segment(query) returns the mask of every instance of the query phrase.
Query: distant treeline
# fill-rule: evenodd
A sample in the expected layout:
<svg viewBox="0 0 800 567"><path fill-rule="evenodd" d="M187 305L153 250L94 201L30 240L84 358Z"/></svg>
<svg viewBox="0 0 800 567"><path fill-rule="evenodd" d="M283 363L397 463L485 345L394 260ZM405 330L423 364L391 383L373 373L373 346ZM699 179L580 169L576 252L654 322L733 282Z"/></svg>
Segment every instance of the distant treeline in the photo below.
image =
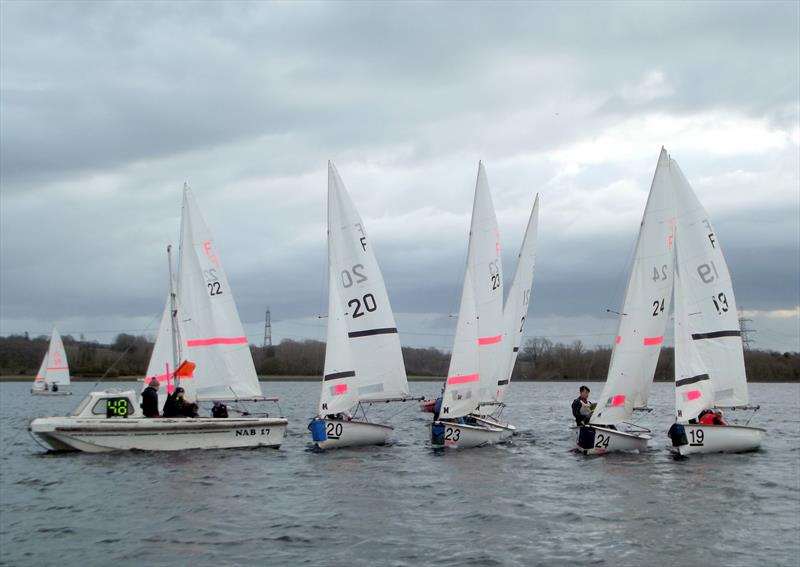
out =
<svg viewBox="0 0 800 567"><path fill-rule="evenodd" d="M513 378L517 380L576 380L601 381L605 379L611 355L611 347L586 348L579 340L569 344L555 343L543 338L528 339L520 351ZM77 341L69 335L63 337L72 376L96 377L144 376L153 346L147 337L119 334L112 344L103 344L93 341ZM322 374L324 361L325 343L311 340L302 341L284 340L278 345L270 347L250 347L258 374L284 376L317 376ZM0 374L35 375L48 346L48 336L33 337L12 335L0 338ZM800 381L800 353L784 353L751 349L744 351L748 377L751 381ZM446 376L450 354L434 348L402 347L407 373L412 376ZM671 381L673 377L673 348L663 348L657 367L655 379L659 381Z"/></svg>

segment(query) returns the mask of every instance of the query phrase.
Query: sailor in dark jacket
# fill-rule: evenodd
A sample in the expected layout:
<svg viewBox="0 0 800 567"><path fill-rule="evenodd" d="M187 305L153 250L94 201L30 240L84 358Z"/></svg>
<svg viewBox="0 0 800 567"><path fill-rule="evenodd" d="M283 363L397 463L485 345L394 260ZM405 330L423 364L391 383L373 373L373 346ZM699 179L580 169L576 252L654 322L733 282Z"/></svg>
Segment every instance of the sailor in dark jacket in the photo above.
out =
<svg viewBox="0 0 800 567"><path fill-rule="evenodd" d="M579 392L579 397L572 401L572 413L576 421L576 425L580 426L588 423L594 406L588 400L590 389L585 386L581 386Z"/></svg>
<svg viewBox="0 0 800 567"><path fill-rule="evenodd" d="M146 388L142 391L142 401L140 405L141 408L145 417L159 417L159 412L158 408L159 404L158 395L158 391L160 384L157 378L153 377Z"/></svg>
<svg viewBox="0 0 800 567"><path fill-rule="evenodd" d="M188 402L184 399L185 391L183 387L177 387L172 394L168 396L163 409L163 417L197 417L198 405Z"/></svg>

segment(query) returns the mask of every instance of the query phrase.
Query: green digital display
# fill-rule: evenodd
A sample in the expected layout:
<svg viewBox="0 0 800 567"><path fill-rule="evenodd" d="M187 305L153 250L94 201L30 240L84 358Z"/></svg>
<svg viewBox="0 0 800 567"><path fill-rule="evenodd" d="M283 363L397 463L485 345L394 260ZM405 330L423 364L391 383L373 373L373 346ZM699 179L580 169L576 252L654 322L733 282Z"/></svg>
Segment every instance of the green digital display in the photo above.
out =
<svg viewBox="0 0 800 567"><path fill-rule="evenodd" d="M106 418L121 417L127 417L130 413L130 404L128 398L124 397L119 398L108 398L106 401Z"/></svg>

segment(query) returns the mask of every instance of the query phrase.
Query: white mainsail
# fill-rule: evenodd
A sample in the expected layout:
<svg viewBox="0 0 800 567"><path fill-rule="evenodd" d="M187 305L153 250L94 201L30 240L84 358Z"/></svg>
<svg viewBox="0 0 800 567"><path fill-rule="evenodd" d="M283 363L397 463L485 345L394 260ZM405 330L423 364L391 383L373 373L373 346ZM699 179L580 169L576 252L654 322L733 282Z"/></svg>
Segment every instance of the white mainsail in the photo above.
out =
<svg viewBox="0 0 800 567"><path fill-rule="evenodd" d="M675 200L677 229L676 242L678 268L683 277L683 289L689 312L688 324L694 344L710 377L714 392L714 404L719 407L746 406L749 401L739 319L730 275L719 241L706 212L675 161L670 159L670 169Z"/></svg>
<svg viewBox="0 0 800 567"><path fill-rule="evenodd" d="M409 389L398 332L383 278L371 245L368 240L365 226L334 165L328 162L328 252L329 274L329 315L325 365L319 415L335 413L351 408L360 401L373 401L405 398L409 396Z"/></svg>
<svg viewBox="0 0 800 567"><path fill-rule="evenodd" d="M671 302L673 279L675 227L669 156L662 148L642 220L631 271L620 316L617 335L606 382L594 413L590 419L591 424L612 425L628 419L635 408L646 406L663 339Z"/></svg>
<svg viewBox="0 0 800 567"><path fill-rule="evenodd" d="M699 315L694 302L690 300L687 282L690 276L684 273L680 258L682 250L678 243L681 238L681 232L677 229L676 240L676 262L674 296L674 327L675 403L677 420L685 423L696 418L702 410L712 408L714 404L714 394L710 378L692 337L691 318Z"/></svg>
<svg viewBox="0 0 800 567"><path fill-rule="evenodd" d="M504 402L505 393L509 385L522 340L530 301L534 275L539 213L539 195L537 194L525 232L509 294L505 301L503 313L504 323L504 332L503 347L506 366L499 378L495 397L497 402Z"/></svg>
<svg viewBox="0 0 800 567"><path fill-rule="evenodd" d="M463 416L473 411L482 403L494 402L500 373L506 369L503 360L503 310L502 269L498 226L483 163L479 163L473 206L465 277L455 341L443 397L441 416L450 418Z"/></svg>
<svg viewBox="0 0 800 567"><path fill-rule="evenodd" d="M195 392L197 400L211 400L220 401L236 399L261 398L262 394L249 348L233 297L210 232L198 210L189 186L184 187L178 274L176 291L177 307L176 325L179 338L179 357L190 361L196 365L193 375L180 377L181 386L185 388L190 400ZM170 303L168 299L162 320L158 338L148 368L148 376L172 377L175 363L180 364L182 360L174 361L173 357Z"/></svg>
<svg viewBox="0 0 800 567"><path fill-rule="evenodd" d="M45 384L70 385L70 377L68 363L62 340L56 328L54 326L51 336L48 348L35 379L34 386L35 389L43 389Z"/></svg>

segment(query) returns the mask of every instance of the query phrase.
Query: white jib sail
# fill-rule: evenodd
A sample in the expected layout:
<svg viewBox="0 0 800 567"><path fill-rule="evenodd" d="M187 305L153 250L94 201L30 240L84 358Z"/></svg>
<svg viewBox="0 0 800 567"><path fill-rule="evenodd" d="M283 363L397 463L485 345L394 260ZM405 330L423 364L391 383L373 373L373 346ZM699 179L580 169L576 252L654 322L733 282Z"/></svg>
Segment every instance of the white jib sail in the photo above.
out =
<svg viewBox="0 0 800 567"><path fill-rule="evenodd" d="M684 277L684 288L692 315L689 319L691 336L709 374L714 391L714 403L720 407L726 407L747 405L749 400L739 320L730 274L718 238L706 212L675 161L671 160L670 167L675 195L677 232L676 240L679 268Z"/></svg>
<svg viewBox="0 0 800 567"><path fill-rule="evenodd" d="M358 404L358 387L355 368L349 342L346 320L339 295L339 291L333 276L333 271L329 269L329 304L326 349L321 393L318 414L321 416L349 411Z"/></svg>
<svg viewBox="0 0 800 567"><path fill-rule="evenodd" d="M43 389L45 383L49 384L70 385L70 379L68 363L62 340L56 328L54 326L51 336L48 348L35 379L34 389Z"/></svg>
<svg viewBox="0 0 800 567"><path fill-rule="evenodd" d="M681 237L681 230L676 229L676 262L674 296L674 332L675 398L676 416L679 422L685 423L696 418L702 410L714 407L714 394L709 375L698 352L692 336L691 319L699 315L695 302L691 300L687 291L687 280L691 276L683 272L680 257L683 249L677 244Z"/></svg>
<svg viewBox="0 0 800 567"><path fill-rule="evenodd" d="M589 422L593 424L616 424L629 418L635 408L645 406L648 399L670 309L673 281L675 227L669 157L666 151L662 149L643 216L631 271L619 320L616 342L613 350L607 379L595 410Z"/></svg>
<svg viewBox="0 0 800 567"><path fill-rule="evenodd" d="M326 350L326 378L329 374L327 366L328 354L332 348L342 348L340 338L331 336L334 329L346 339L350 356L350 368L344 370L355 372L346 388L357 387L357 401L371 401L409 397L409 389L398 332L383 278L364 224L334 165L329 162L328 175L328 218L329 284L335 288L329 294L329 302L338 302L338 306L329 305L329 312L343 314L344 328L340 328L335 318L329 321L329 343ZM329 355L337 359L340 353L334 352ZM327 386L323 383L323 396Z"/></svg>
<svg viewBox="0 0 800 567"><path fill-rule="evenodd" d="M173 353L170 299L168 295L161 319L158 333L150 359L144 381L143 388L147 387L152 378L156 378L161 385L159 392L160 403L159 407L163 406L166 396L173 391L174 383L175 362ZM187 392L188 399L194 399L196 395L193 386L193 380L189 379L180 383ZM176 319L176 331L180 338L180 329Z"/></svg>
<svg viewBox="0 0 800 567"><path fill-rule="evenodd" d="M505 354L506 367L499 377L496 395L496 399L499 403L504 401L506 391L510 382L515 364L522 341L529 307L534 276L536 248L538 229L539 203L539 195L537 194L524 236L510 290L503 309L504 327L503 349Z"/></svg>
<svg viewBox="0 0 800 567"><path fill-rule="evenodd" d="M475 306L475 302L471 279L467 270L464 280L455 337L445 386L440 414L440 418L457 418L467 415L476 409L480 403L479 351L478 338L478 323Z"/></svg>
<svg viewBox="0 0 800 567"><path fill-rule="evenodd" d="M211 234L198 210L190 189L186 185L184 189L180 254L177 284L178 314L183 358L197 364L192 377L181 377L181 385L192 381L198 400L221 400L257 398L262 396L247 338L244 332L230 287Z"/></svg>

